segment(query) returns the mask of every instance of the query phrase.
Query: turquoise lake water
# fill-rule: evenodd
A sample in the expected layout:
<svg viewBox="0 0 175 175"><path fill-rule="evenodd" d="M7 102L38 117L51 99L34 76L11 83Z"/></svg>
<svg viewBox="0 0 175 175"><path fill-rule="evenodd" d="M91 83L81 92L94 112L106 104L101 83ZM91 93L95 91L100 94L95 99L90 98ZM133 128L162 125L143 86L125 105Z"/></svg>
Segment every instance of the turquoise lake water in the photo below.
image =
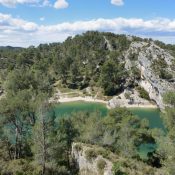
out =
<svg viewBox="0 0 175 175"><path fill-rule="evenodd" d="M60 104L56 106L55 111L57 116L64 116L69 115L74 112L93 112L98 111L100 112L102 117L106 116L108 112L108 110L104 104L98 103L80 102L71 102L69 103L60 103ZM164 126L161 118L160 117L160 111L157 109L133 108L129 108L130 111L135 115L142 119L146 118L149 122L150 126L150 128L160 128L164 129Z"/></svg>
<svg viewBox="0 0 175 175"><path fill-rule="evenodd" d="M60 103L60 104L56 106L55 111L57 116L64 116L69 115L74 112L92 112L99 111L101 115L102 117L103 115L103 117L107 115L108 111L108 110L104 104L98 103L81 102L69 102L71 103L67 102L69 103Z"/></svg>
<svg viewBox="0 0 175 175"><path fill-rule="evenodd" d="M160 116L160 112L159 109L155 109L139 108L134 108L130 109L132 108L128 109L135 115L142 119L146 118L149 122L150 128L160 128L164 130L164 127L163 122Z"/></svg>
<svg viewBox="0 0 175 175"><path fill-rule="evenodd" d="M55 110L56 114L56 116L60 117L69 116L71 113L76 112L93 112L97 111L100 112L101 116L104 117L107 115L108 111L108 110L104 104L98 103L79 102L72 102L70 103L62 103L56 106ZM158 109L154 109L136 108L129 108L130 111L135 115L142 119L146 118L149 122L150 128L159 128L164 130L164 126L161 118L160 117L160 112ZM155 144L142 144L139 148L139 154L141 158L145 158L147 157L147 153L150 152L154 151L156 146Z"/></svg>

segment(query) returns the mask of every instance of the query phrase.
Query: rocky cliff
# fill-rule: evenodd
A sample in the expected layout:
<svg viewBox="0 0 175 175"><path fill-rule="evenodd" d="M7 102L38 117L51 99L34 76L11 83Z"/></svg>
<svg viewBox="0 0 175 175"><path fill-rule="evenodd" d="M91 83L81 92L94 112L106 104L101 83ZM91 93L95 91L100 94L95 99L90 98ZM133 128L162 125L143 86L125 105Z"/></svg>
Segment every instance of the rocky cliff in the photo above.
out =
<svg viewBox="0 0 175 175"><path fill-rule="evenodd" d="M147 91L151 100L155 102L156 102L157 106L161 108L164 108L163 99L163 94L168 91L172 91L175 90L175 71L174 67L175 63L175 58L167 51L163 49L156 45L153 41L151 42L138 41L136 42L132 42L130 45L129 49L124 53L122 58L120 59L125 63L125 67L128 71L129 70L136 68L139 70L141 78L138 80L136 80L136 83ZM111 106L115 106L114 103L121 102L120 100L116 100L113 98L111 102ZM130 80L132 77L132 75L130 75ZM142 101L138 102L142 104Z"/></svg>
<svg viewBox="0 0 175 175"><path fill-rule="evenodd" d="M76 143L75 142L72 146L72 154L77 163L79 170L80 174L83 175L112 175L112 162L107 159L106 159L101 155L97 155L95 151L95 147L93 148L84 144Z"/></svg>

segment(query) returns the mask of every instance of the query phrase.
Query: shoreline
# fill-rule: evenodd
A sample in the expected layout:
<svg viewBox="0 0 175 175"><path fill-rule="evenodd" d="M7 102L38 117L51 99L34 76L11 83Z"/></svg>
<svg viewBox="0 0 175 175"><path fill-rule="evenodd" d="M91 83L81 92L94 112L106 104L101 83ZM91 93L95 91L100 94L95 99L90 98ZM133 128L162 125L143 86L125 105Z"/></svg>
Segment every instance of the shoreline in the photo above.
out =
<svg viewBox="0 0 175 175"><path fill-rule="evenodd" d="M59 103L65 103L74 102L81 101L85 102L100 103L105 104L108 109L112 109L111 105L110 107L109 105L109 101L102 100L94 98L90 96L86 96L88 97L69 97L61 98L55 101L51 100L50 99L50 103L54 102ZM119 106L119 107L134 108L147 108L158 109L157 105L149 104L124 104L123 106Z"/></svg>

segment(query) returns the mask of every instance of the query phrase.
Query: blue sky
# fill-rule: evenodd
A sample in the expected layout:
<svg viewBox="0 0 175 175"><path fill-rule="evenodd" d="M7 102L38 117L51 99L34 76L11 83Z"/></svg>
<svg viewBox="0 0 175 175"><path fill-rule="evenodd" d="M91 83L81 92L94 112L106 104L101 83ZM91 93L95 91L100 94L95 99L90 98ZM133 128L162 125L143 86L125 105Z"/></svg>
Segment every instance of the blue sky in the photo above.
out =
<svg viewBox="0 0 175 175"><path fill-rule="evenodd" d="M175 7L175 0L0 0L0 45L24 46L37 45L40 43L45 43L63 41L69 36L74 36L75 34L84 32L88 30L110 31L116 33L122 33L144 37L150 37L161 40L167 43L175 43L175 15L174 11Z"/></svg>

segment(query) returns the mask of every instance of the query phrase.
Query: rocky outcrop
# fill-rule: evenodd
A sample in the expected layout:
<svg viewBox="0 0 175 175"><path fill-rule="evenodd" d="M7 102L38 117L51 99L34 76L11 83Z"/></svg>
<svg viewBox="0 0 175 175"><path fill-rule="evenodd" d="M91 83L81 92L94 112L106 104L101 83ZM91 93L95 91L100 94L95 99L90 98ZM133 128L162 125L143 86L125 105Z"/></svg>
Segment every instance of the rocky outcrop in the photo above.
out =
<svg viewBox="0 0 175 175"><path fill-rule="evenodd" d="M145 107L152 108L152 107L156 108L156 105L151 103L147 100L140 97L139 98L139 93L134 89L125 89L124 92L119 95L114 97L110 100L109 99L108 105L110 108L121 107Z"/></svg>
<svg viewBox="0 0 175 175"><path fill-rule="evenodd" d="M96 145L92 145L80 143L73 143L72 148L72 156L74 159L76 163L79 170L79 175L110 175L119 174L138 175L147 175L145 174L154 175L170 175L165 171L167 170L153 168L142 162L127 158L121 157L110 152L103 148ZM118 170L116 172L116 166ZM112 171L115 169L115 172Z"/></svg>
<svg viewBox="0 0 175 175"><path fill-rule="evenodd" d="M130 46L129 50L126 53L124 57L125 57L125 62L126 60L125 67L127 69L132 69L130 68L134 66L136 67L140 70L141 74L141 80L137 83L146 90L149 94L151 100L155 101L160 108L164 108L164 106L162 98L164 93L170 90L175 90L175 82L171 81L170 80L161 78L156 72L154 65L155 60L156 62L157 66L162 60L164 68L164 69L159 68L161 69L159 71L160 75L162 72L160 71L166 71L172 75L172 78L175 78L175 72L171 68L172 63L173 65L173 60L175 60L175 58L172 56L167 52L156 45L155 46L154 42L149 43L145 42L133 42ZM134 60L131 60L130 55L134 54L138 57Z"/></svg>
<svg viewBox="0 0 175 175"><path fill-rule="evenodd" d="M75 160L76 160L80 175L113 175L112 170L112 162L104 158L103 156L99 155L96 154L95 149L80 143L74 143L72 146L72 155Z"/></svg>

